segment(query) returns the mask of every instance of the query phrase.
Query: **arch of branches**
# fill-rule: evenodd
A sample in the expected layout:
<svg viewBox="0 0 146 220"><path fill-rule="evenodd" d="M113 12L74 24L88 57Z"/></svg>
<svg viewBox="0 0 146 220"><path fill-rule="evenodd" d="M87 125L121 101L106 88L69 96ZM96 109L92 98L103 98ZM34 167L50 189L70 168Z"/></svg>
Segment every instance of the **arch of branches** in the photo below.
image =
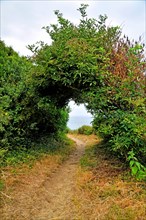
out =
<svg viewBox="0 0 146 220"><path fill-rule="evenodd" d="M80 23L76 25L64 18L60 11L54 11L58 19L58 24L53 24L44 28L52 39L52 44L48 45L41 42L28 47L33 52L33 56L28 60L21 58L19 62L13 61L20 69L20 62L25 62L26 69L20 70L23 74L19 79L18 94L7 109L12 114L5 114L5 119L2 130L3 140L2 145L9 147L14 141L14 134L19 141L23 143L25 137L32 139L36 135L41 134L45 132L58 134L65 129L68 118L68 104L71 99L78 103L84 103L88 111L92 113L94 118L93 125L95 132L103 138L111 152L113 152L123 159L133 161L131 164L135 172L143 169L146 162L146 121L146 117L145 78L144 73L146 66L144 55L143 56L144 46L141 42L132 42L125 36L121 38L121 31L119 27L110 27L106 26L106 21L107 17L100 15L98 20L87 17L86 10L87 5L80 5L82 6L78 9L81 15ZM17 79L14 80L16 85Z"/></svg>

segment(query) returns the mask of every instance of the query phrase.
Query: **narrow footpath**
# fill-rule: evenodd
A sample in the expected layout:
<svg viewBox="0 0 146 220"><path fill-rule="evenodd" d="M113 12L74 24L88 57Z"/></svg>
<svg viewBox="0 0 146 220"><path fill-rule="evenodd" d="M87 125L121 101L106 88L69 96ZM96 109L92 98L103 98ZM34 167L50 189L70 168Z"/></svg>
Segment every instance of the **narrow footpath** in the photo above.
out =
<svg viewBox="0 0 146 220"><path fill-rule="evenodd" d="M124 164L113 156L108 154L103 147L101 141L94 135L89 136L72 134L68 137L76 142L76 148L66 161L60 164L54 159L57 157L49 155L36 162L31 169L28 168L21 174L14 173L12 180L8 175L9 184L4 192L5 196L4 204L2 207L2 216L0 213L0 220L146 220L146 182L142 181L137 181L132 177Z"/></svg>
<svg viewBox="0 0 146 220"><path fill-rule="evenodd" d="M56 173L51 176L48 180L46 179L41 187L39 193L38 191L38 196L35 201L35 207L30 213L29 218L33 220L55 220L53 219L60 220L71 219L75 218L76 213L73 201L75 194L76 174L79 162L80 159L84 152L85 147L85 143L82 141L72 137L72 138L76 143L76 149L75 151L63 165L58 169Z"/></svg>
<svg viewBox="0 0 146 220"><path fill-rule="evenodd" d="M3 220L52 220L57 219L55 220L76 219L76 213L73 201L73 197L75 196L76 172L79 165L79 161L81 157L84 153L86 143L74 137L70 136L76 143L76 150L70 155L69 159L65 162L58 168L57 168L55 172L50 174L47 178L47 176L42 180L40 185L35 187L27 186L16 195L18 196L14 196L14 202L11 206L6 204L4 212ZM14 211L12 210L14 207L15 203L15 207ZM43 177L38 177L38 179Z"/></svg>

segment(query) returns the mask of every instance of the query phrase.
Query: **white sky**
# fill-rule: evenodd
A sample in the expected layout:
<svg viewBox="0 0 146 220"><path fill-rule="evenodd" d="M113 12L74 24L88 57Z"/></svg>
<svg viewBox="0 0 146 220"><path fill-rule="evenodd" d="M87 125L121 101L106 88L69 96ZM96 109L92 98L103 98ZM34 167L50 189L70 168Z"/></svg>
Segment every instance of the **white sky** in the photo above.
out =
<svg viewBox="0 0 146 220"><path fill-rule="evenodd" d="M70 112L70 117L79 116L87 116L92 117L92 115L86 111L86 110L83 104L78 105L80 106L76 105L74 101L70 101L70 104L69 105L72 110L72 112Z"/></svg>
<svg viewBox="0 0 146 220"><path fill-rule="evenodd" d="M81 1L66 1L52 1L48 0L44 1L26 0L0 0L1 8L0 15L1 21L0 36L3 41L9 46L11 45L20 55L31 55L31 52L25 47L29 44L32 44L36 42L41 40L47 43L51 43L49 36L42 28L43 26L47 26L52 23L57 23L56 17L54 14L54 10L59 10L63 13L64 17L70 20L75 23L79 23L79 12L75 9L79 8L81 3L85 3L90 4L87 11L89 17L97 18L101 14L107 14L108 18L107 25L117 25L122 27L123 34L128 35L130 39L138 40L141 35L144 43L146 39L146 0L125 0L121 1L116 0L110 1L111 0ZM87 114L82 105L79 109L72 104L71 105L75 110L72 114L80 114L85 115Z"/></svg>

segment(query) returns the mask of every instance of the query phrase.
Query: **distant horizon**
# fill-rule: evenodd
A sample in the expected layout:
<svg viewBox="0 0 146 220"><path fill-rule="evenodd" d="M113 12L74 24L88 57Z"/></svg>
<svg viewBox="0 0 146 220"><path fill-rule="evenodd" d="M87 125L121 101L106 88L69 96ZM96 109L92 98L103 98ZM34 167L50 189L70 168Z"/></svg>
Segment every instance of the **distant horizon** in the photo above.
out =
<svg viewBox="0 0 146 220"><path fill-rule="evenodd" d="M80 116L78 115L76 116L70 116L67 124L68 128L72 129L73 130L77 129L82 126L84 125L88 125L92 126L92 123L91 123L93 119L94 118L88 115L84 116Z"/></svg>

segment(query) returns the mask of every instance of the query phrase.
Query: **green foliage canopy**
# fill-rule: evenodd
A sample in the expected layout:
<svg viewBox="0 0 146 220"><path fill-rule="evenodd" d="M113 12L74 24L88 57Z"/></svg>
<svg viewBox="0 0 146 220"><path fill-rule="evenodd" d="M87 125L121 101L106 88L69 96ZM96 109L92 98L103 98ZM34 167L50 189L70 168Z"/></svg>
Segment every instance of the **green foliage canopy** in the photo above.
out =
<svg viewBox="0 0 146 220"><path fill-rule="evenodd" d="M52 24L44 28L50 36L52 40L51 46L41 42L27 47L33 52L33 56L28 59L21 57L10 48L6 47L1 41L2 53L0 58L2 62L2 84L1 93L3 94L1 98L2 104L0 110L2 117L0 126L3 146L10 145L19 139L28 137L31 138L45 132L52 133L57 133L65 129L66 124L68 117L68 103L72 99L78 103L85 103L86 107L94 115L93 126L96 132L102 136L106 142L109 149L123 159L127 160L130 151L141 164L146 164L146 111L145 80L144 73L146 66L145 58L143 54L144 46L140 42L132 42L126 37L121 37L121 31L119 27L108 27L106 24L107 16L100 15L98 20L89 18L88 19L86 11L87 5L82 5L78 10L81 15L80 23L76 25L64 18L60 11L55 11L58 20L58 24Z"/></svg>

